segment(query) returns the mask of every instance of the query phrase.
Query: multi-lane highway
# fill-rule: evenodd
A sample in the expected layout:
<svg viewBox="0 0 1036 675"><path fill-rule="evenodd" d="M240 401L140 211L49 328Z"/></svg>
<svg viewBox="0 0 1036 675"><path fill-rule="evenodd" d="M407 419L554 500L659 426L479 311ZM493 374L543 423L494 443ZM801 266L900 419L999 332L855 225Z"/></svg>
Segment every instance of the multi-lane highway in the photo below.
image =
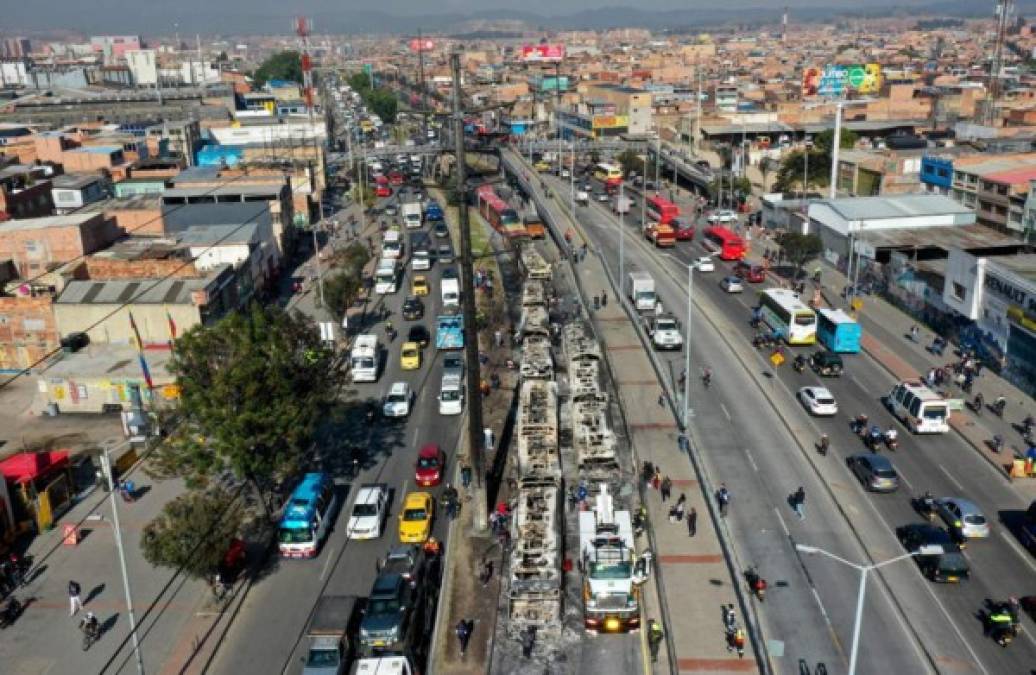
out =
<svg viewBox="0 0 1036 675"><path fill-rule="evenodd" d="M798 387L819 383L814 374L796 374L789 366L774 369L751 345L750 308L756 302L756 286L737 296L722 292L717 282L731 271L728 263L717 262L717 271L696 276L692 379L693 434L714 481L725 481L736 496L729 524L742 564L756 563L772 587L761 613L768 640L781 640L787 668L800 658L842 667L847 662L859 580L859 573L828 558L795 553L795 543L817 546L856 563L878 562L904 553L895 536L895 527L920 520L911 507L909 496L930 490L937 496L965 496L978 504L994 524L990 540L972 542L965 552L972 570L971 580L959 585L935 585L923 578L909 559L871 575L859 655L861 672L921 672L934 669L958 672L1026 672L1036 660L1036 646L1029 631L1006 651L984 636L977 614L986 599L1027 593L1036 567L1007 531L996 525L997 513L1025 508L1024 501L957 435L918 437L901 430L901 449L891 457L904 483L896 494L876 495L864 492L843 463L848 455L863 451L862 443L848 430L848 418L864 411L882 427L897 426L878 401L894 384L891 376L866 354L849 357L845 377L823 381L839 402L841 414L823 421L809 417L793 399ZM649 246L631 223L625 227L625 270L644 269L654 274L664 306L686 322L687 264L705 252L695 242L664 253ZM594 203L575 212L583 228L614 271L618 272L619 226L608 208ZM806 519L797 520L786 499L801 484L807 493ZM822 432L832 437L832 452L822 459L811 448ZM676 380L683 367L682 353L660 358ZM695 375L704 364L714 371L713 387L705 392ZM563 187L555 178L546 179L556 193Z"/></svg>
<svg viewBox="0 0 1036 675"><path fill-rule="evenodd" d="M367 313L377 316L380 307L385 307L399 335L393 342L387 342L382 320L363 330L377 334L385 348L381 376L376 384L351 384L347 399L359 402L368 399L379 401L393 381L407 381L416 395L409 418L397 422L379 418L375 424L368 424L361 404L357 405L351 416L336 426L335 432L364 449L363 467L358 477L344 479L345 503L334 530L318 557L311 560L275 559L251 589L217 654L211 671L217 673L268 673L299 672L305 652L304 632L317 599L324 594L367 596L376 575L376 563L397 540L397 517L405 494L415 489L415 463L417 451L424 443L436 443L447 452L451 474L460 424L442 424L437 402L442 360L434 348L434 319L439 308L439 283L443 267L437 261L426 275L432 291L425 299L425 316L417 322L404 321L399 310L413 275L408 263L397 294L373 297ZM387 484L391 490L390 511L382 538L370 541L351 541L346 535L345 527L358 484L374 482ZM424 349L422 368L411 371L400 370L400 348L412 324L422 322L433 336L433 343ZM432 534L443 542L448 532L446 519L437 515ZM343 456L324 456L324 461L333 468L348 465ZM397 194L380 202L379 206L396 202Z"/></svg>

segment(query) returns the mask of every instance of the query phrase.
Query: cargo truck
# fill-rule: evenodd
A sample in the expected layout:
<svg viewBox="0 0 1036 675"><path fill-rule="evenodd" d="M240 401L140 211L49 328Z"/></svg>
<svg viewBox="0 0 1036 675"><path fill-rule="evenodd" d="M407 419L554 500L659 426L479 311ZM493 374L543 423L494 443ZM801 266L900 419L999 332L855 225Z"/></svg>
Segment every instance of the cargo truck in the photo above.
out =
<svg viewBox="0 0 1036 675"><path fill-rule="evenodd" d="M616 194L612 200L612 209L614 213L621 215L628 213L630 209L631 203L631 199L623 194Z"/></svg>
<svg viewBox="0 0 1036 675"><path fill-rule="evenodd" d="M674 247L676 242L676 233L671 225L658 223L649 223L644 226L643 230L645 238L650 241L658 248Z"/></svg>
<svg viewBox="0 0 1036 675"><path fill-rule="evenodd" d="M628 274L627 287L628 296L637 311L653 311L656 306L655 284L651 275L645 271L633 271Z"/></svg>
<svg viewBox="0 0 1036 675"><path fill-rule="evenodd" d="M337 595L320 597L306 633L309 647L302 672L305 675L342 675L347 672L347 667L353 651L349 636L355 632L356 624L358 598L354 596Z"/></svg>
<svg viewBox="0 0 1036 675"><path fill-rule="evenodd" d="M439 350L456 350L463 349L464 345L463 324L463 316L459 314L455 315L442 315L437 317L436 326L436 348Z"/></svg>
<svg viewBox="0 0 1036 675"><path fill-rule="evenodd" d="M420 202L407 202L402 205L401 214L403 222L406 228L411 229L419 229L422 225L422 210Z"/></svg>
<svg viewBox="0 0 1036 675"><path fill-rule="evenodd" d="M639 629L641 617L640 606L640 591L635 582L634 539L630 511L616 509L606 485L602 484L592 510L579 512L580 561L583 574L584 627L591 633L623 633Z"/></svg>

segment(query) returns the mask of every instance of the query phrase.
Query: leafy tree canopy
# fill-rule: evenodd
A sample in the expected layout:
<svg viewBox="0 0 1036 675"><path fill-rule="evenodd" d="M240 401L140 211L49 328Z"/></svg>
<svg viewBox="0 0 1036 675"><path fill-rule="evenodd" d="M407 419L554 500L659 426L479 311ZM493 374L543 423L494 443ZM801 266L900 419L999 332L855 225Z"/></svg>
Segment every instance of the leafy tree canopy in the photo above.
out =
<svg viewBox="0 0 1036 675"><path fill-rule="evenodd" d="M358 243L350 246L339 256L335 260L335 271L324 284L324 293L328 306L338 320L342 319L348 309L355 301L362 286L363 279L362 274L363 267L370 258L370 254L367 248Z"/></svg>
<svg viewBox="0 0 1036 675"><path fill-rule="evenodd" d="M782 236L780 242L789 261L799 270L810 260L818 256L823 250L823 242L818 234L803 234L789 231Z"/></svg>
<svg viewBox="0 0 1036 675"><path fill-rule="evenodd" d="M195 326L176 341L170 368L176 376L181 396L178 411L182 423L158 450L152 472L159 476L183 476L191 487L207 484L215 477L228 471L239 480L248 482L265 497L272 494L275 484L297 473L312 442L315 424L322 417L325 404L335 397L340 376L332 365L333 355L321 344L316 326L300 314L290 316L278 308L254 305L247 311L231 314L211 326Z"/></svg>
<svg viewBox="0 0 1036 675"><path fill-rule="evenodd" d="M221 489L202 491L188 491L165 505L160 515L145 526L141 539L141 548L145 559L152 565L183 569L187 575L196 578L207 578L217 570L232 538L238 535L242 522L242 509L235 503L232 495Z"/></svg>
<svg viewBox="0 0 1036 675"><path fill-rule="evenodd" d="M301 54L297 51L289 50L276 53L267 58L253 73L253 79L258 86L262 86L272 80L284 80L291 81L301 84L303 80L301 65Z"/></svg>

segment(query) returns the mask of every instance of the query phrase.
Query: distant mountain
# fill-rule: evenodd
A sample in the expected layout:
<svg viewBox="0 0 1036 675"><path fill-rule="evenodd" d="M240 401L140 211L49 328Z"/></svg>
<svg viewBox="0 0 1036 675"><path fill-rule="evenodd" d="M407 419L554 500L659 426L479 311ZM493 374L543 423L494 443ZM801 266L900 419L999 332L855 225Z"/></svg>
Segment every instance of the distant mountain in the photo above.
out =
<svg viewBox="0 0 1036 675"><path fill-rule="evenodd" d="M971 0L896 0L879 0L880 7L858 2L837 3L832 0L727 0L714 4L687 5L686 0L648 0L635 6L590 7L566 12L558 8L584 6L593 0L528 0L522 4L527 10L491 7L506 0L491 0L475 3L471 0L441 0L441 13L427 14L428 4L414 0L381 0L377 10L347 8L342 0L303 0L285 5L281 0L250 0L238 11L233 0L180 0L168 3L160 2L141 10L150 0L92 0L87 11L75 11L75 28L87 34L138 33L148 35L178 32L183 36L201 34L289 34L294 14L308 15L317 34L409 34L417 31L465 33L472 21L514 20L524 23L528 30L604 29L622 27L640 27L655 30L691 27L700 31L722 25L756 25L778 21L785 2L790 5L793 22L827 20L841 16L993 16L994 3ZM61 5L71 3L80 8L79 0L49 0L47 13L40 13L41 3L12 3L4 12L4 34L56 30L55 17L74 16L61 11ZM1034 14L1036 0L1019 0L1016 11L1021 16ZM479 9L465 10L469 2Z"/></svg>

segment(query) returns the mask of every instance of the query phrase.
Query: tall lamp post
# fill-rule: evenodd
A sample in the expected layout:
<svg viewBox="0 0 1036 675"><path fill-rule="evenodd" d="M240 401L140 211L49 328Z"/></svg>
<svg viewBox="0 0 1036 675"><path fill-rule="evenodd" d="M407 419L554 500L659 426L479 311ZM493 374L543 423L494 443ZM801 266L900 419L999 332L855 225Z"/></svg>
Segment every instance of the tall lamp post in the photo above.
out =
<svg viewBox="0 0 1036 675"><path fill-rule="evenodd" d="M860 572L860 578L857 605L855 615L848 675L855 675L857 662L859 641L866 590L867 576L870 571L874 570L899 561L919 555L921 551L916 551L905 554L877 563L869 565L861 565L847 560L818 547L800 544L796 544L796 550L802 553L823 555L855 569Z"/></svg>
<svg viewBox="0 0 1036 675"><path fill-rule="evenodd" d="M144 668L138 635L124 550L116 496L118 490L113 474L110 453L118 448L129 444L128 441L121 444L108 446L101 452L100 457L104 479L108 484L111 504L113 531L122 578L129 627L137 668L139 675L144 675Z"/></svg>
<svg viewBox="0 0 1036 675"><path fill-rule="evenodd" d="M685 431L689 428L690 412L689 402L691 375L691 336L693 305L693 271L698 268L703 261L711 260L718 252L703 257L687 266L688 273L687 316L684 342L685 356L682 415L683 427Z"/></svg>

